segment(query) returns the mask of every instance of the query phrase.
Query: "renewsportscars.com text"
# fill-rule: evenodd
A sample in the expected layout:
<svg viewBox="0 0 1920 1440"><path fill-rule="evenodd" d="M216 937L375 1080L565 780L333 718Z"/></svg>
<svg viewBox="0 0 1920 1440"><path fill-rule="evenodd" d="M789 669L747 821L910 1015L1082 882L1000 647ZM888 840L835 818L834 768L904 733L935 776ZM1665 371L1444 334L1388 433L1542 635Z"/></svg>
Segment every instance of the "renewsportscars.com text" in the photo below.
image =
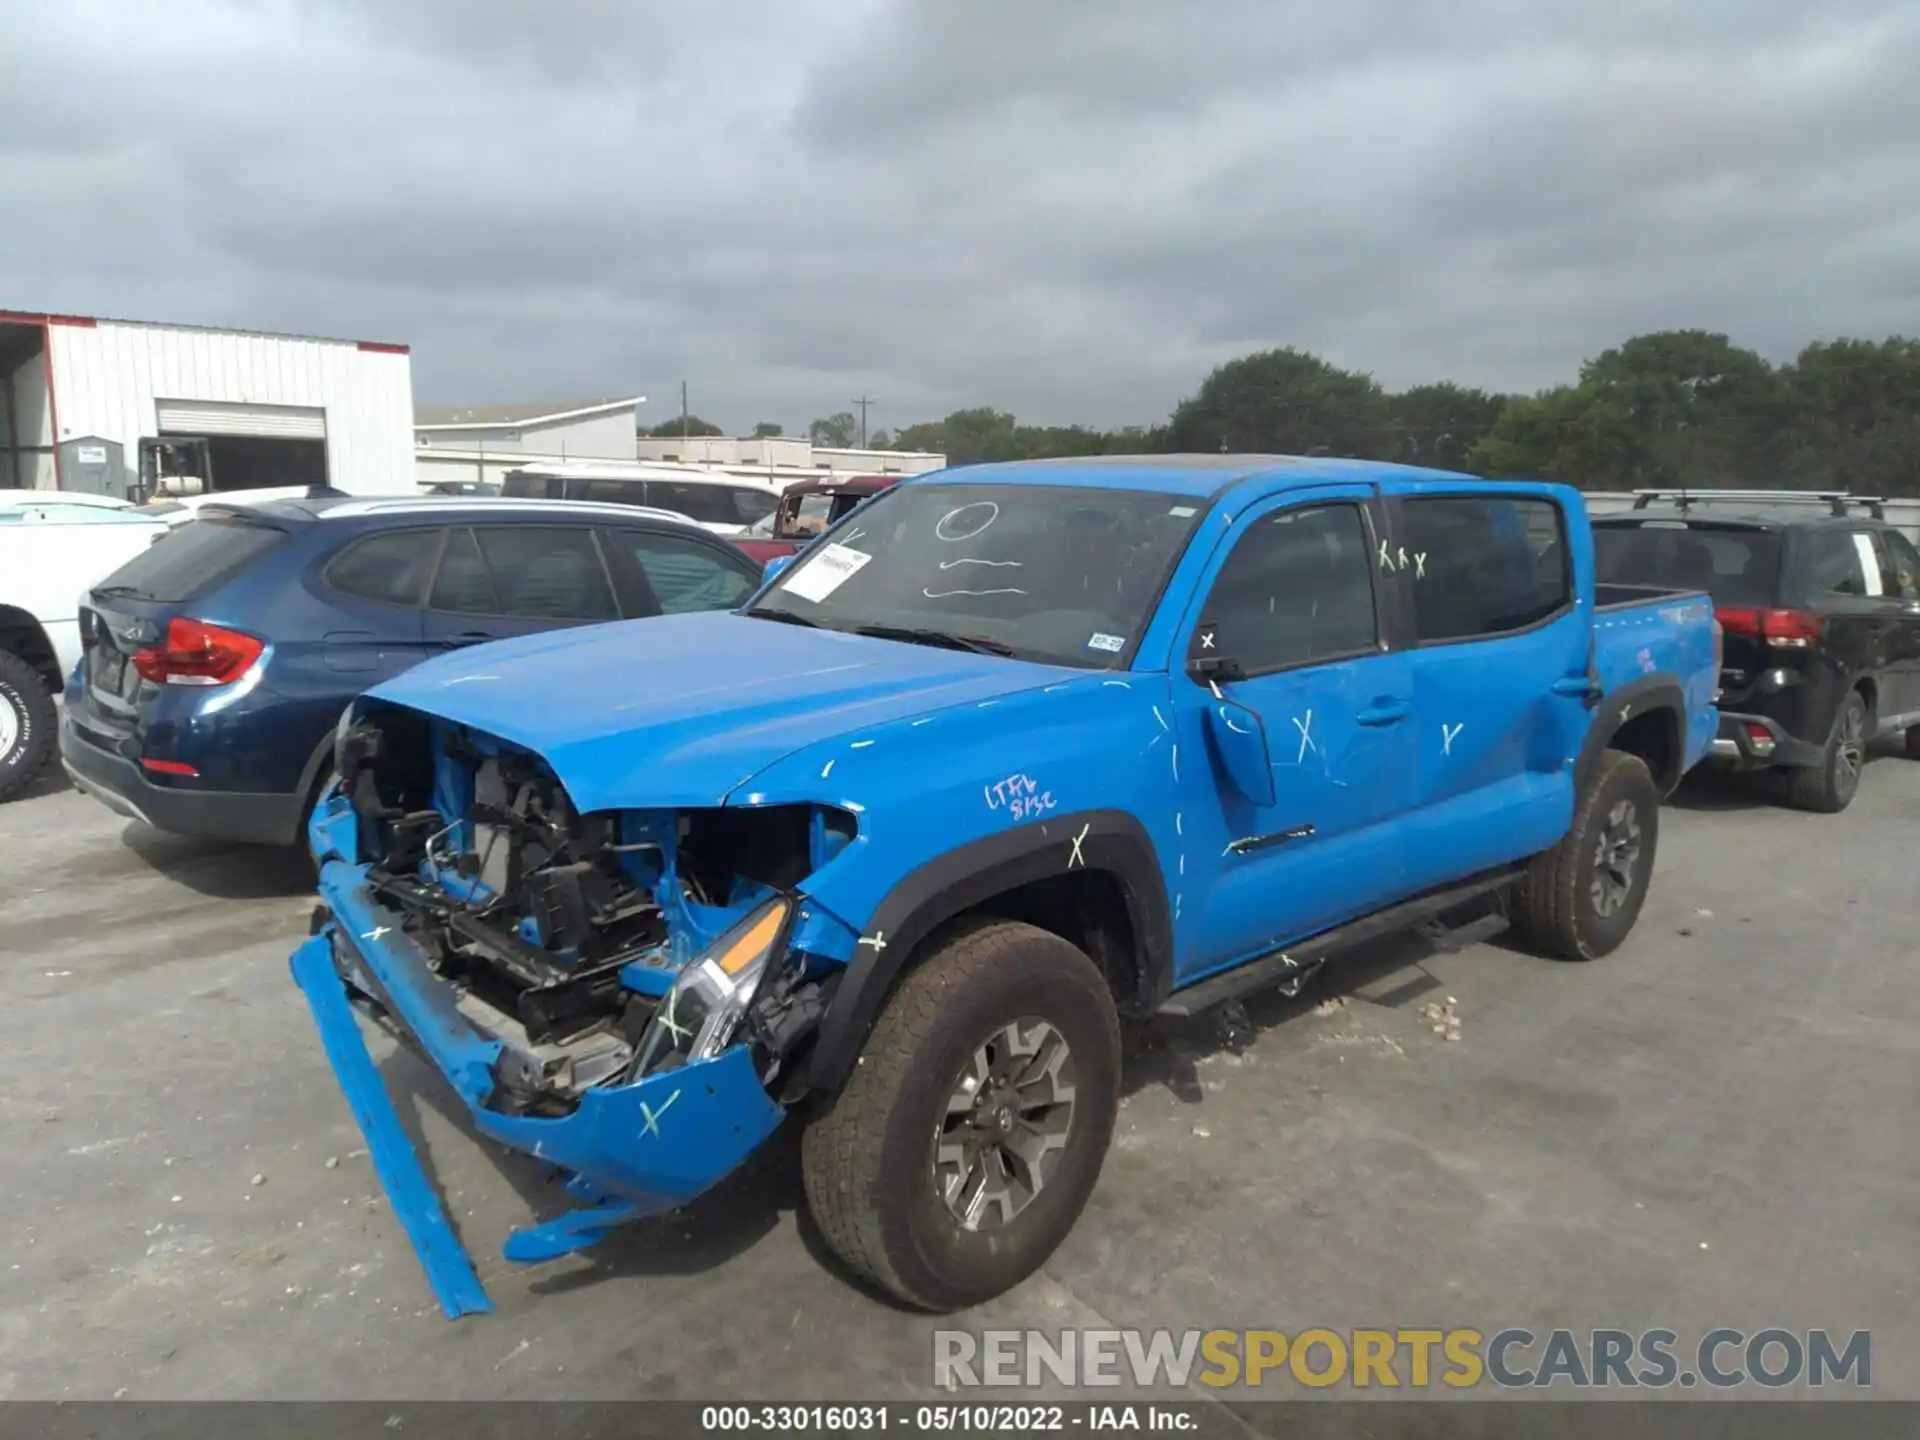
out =
<svg viewBox="0 0 1920 1440"><path fill-rule="evenodd" d="M1845 1386L1864 1389L1871 1385L1871 1332L1793 1331L1773 1326L1759 1330L1715 1329L1688 1343L1672 1330L1465 1329L1243 1330L1035 1330L935 1331L933 1381L939 1388L1073 1386L1261 1388L1283 1386L1377 1388L1609 1388Z"/></svg>

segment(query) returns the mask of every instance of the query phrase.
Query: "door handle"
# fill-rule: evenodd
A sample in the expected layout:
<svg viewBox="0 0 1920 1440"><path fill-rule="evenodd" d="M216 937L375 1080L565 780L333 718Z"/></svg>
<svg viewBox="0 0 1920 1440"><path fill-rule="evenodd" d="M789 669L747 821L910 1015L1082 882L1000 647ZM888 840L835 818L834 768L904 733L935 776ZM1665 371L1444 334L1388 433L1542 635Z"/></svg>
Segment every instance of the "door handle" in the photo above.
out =
<svg viewBox="0 0 1920 1440"><path fill-rule="evenodd" d="M1600 698L1600 688L1589 675L1582 673L1562 677L1551 684L1551 692L1556 695L1579 698L1592 702Z"/></svg>
<svg viewBox="0 0 1920 1440"><path fill-rule="evenodd" d="M1383 696L1355 715L1355 723L1362 726L1377 727L1395 723L1407 717L1411 710L1411 703L1407 700Z"/></svg>
<svg viewBox="0 0 1920 1440"><path fill-rule="evenodd" d="M498 638L487 632L469 631L456 633L449 638L449 643L458 646L487 642Z"/></svg>

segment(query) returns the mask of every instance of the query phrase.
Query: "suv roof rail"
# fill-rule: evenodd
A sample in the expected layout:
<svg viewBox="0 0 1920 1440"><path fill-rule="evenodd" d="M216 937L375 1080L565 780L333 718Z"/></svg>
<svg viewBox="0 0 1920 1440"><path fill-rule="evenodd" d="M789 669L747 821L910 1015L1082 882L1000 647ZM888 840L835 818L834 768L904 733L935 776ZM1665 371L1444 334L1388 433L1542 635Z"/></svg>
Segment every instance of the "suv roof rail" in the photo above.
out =
<svg viewBox="0 0 1920 1440"><path fill-rule="evenodd" d="M1732 500L1819 503L1827 505L1832 515L1845 518L1851 505L1861 507L1874 519L1885 520L1884 496L1855 496L1846 491L1829 491L1707 488L1694 490L1679 488L1675 489L1634 489L1634 510L1647 508L1655 499L1669 500L1684 511L1694 504L1706 501Z"/></svg>

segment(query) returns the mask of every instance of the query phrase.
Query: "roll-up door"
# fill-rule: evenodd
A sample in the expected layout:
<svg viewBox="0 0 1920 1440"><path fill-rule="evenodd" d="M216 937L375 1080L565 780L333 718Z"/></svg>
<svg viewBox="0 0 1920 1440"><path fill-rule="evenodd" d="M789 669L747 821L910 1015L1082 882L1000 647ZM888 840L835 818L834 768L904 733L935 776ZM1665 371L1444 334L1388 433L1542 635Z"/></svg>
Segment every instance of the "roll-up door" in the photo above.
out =
<svg viewBox="0 0 1920 1440"><path fill-rule="evenodd" d="M164 434L245 436L325 440L326 436L325 413L323 408L237 404L199 401L157 400L158 429Z"/></svg>

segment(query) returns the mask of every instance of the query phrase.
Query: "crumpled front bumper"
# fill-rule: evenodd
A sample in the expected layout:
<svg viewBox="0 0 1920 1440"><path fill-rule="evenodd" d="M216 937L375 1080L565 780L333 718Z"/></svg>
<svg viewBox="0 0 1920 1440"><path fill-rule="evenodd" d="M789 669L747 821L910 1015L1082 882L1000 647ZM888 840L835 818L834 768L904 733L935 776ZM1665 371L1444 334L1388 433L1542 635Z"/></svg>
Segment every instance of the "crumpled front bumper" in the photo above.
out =
<svg viewBox="0 0 1920 1440"><path fill-rule="evenodd" d="M723 1179L771 1134L784 1114L763 1089L747 1048L738 1045L714 1058L623 1085L588 1089L573 1113L557 1117L511 1115L489 1108L506 1043L481 1031L456 1008L451 986L432 972L420 947L403 932L401 914L381 902L365 883L366 868L334 857L322 866L319 890L328 914L318 932L293 953L291 968L311 1007L325 1050L367 1142L372 1162L449 1318L492 1308L403 1128L367 1049L353 1001L356 990L411 1039L464 1101L479 1132L560 1168L583 1207L510 1235L503 1252L509 1260L532 1264L583 1249L622 1222L684 1205Z"/></svg>

